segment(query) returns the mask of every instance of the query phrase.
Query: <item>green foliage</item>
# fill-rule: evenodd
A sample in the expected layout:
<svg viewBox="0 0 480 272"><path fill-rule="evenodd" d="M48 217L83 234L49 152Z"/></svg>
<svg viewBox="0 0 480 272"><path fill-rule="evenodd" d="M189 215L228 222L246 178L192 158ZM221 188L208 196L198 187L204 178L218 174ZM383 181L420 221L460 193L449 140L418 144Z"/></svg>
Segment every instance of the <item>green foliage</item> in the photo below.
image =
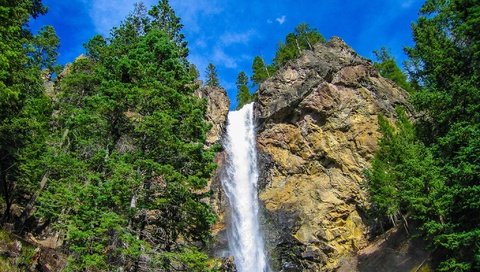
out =
<svg viewBox="0 0 480 272"><path fill-rule="evenodd" d="M426 233L433 234L435 230L428 228L439 221L445 212L445 201L442 196L444 189L444 178L440 175L440 170L430 151L417 139L414 127L410 122L403 109L397 109L398 119L394 128L385 117L379 116L379 125L383 136L379 142L379 148L372 162L372 166L366 173L372 205L372 214L381 215L392 219L398 215L411 214L411 217L422 222L422 228Z"/></svg>
<svg viewBox="0 0 480 272"><path fill-rule="evenodd" d="M188 54L187 43L184 36L181 32L183 25L180 20L179 16L176 16L175 12L169 4L169 0L161 0L158 4L152 7L148 13L152 18L152 23L153 27L157 28L168 34L171 40L176 44L181 56L185 58ZM143 4L140 4L141 9L144 9Z"/></svg>
<svg viewBox="0 0 480 272"><path fill-rule="evenodd" d="M34 18L46 12L46 8L42 5L41 1L3 1L0 5L0 64L0 152L0 185L2 193L2 199L5 204L2 224L10 220L10 205L17 200L21 200L21 196L38 186L43 171L41 167L40 159L45 148L45 138L48 133L47 129L51 108L49 100L44 93L43 83L41 79L41 69L45 68L52 69L57 55L58 39L52 27L43 27L38 35L34 36L28 28L27 24L30 17Z"/></svg>
<svg viewBox="0 0 480 272"><path fill-rule="evenodd" d="M260 56L255 57L252 64L252 74L251 79L255 85L259 85L272 75L282 66L290 60L297 58L303 50L313 50L314 45L319 42L325 42L324 38L316 29L312 29L309 25L303 23L298 25L293 33L286 34L285 43L280 43L275 55L273 62L274 63L268 66ZM243 101L253 101L258 94L256 91L252 96L248 91L248 94L252 97L247 100L247 88L243 87L239 88L239 92L237 96L237 100L243 99ZM244 105L240 103L239 105Z"/></svg>
<svg viewBox="0 0 480 272"><path fill-rule="evenodd" d="M314 45L319 42L325 42L325 40L321 34L317 30L312 28L306 24L303 23L298 25L293 33L286 34L285 43L280 43L274 58L272 65L267 65L259 55L255 57L252 64L252 69L253 73L251 79L254 83L258 85L265 81L269 77L278 69L290 60L298 57L302 50L313 50Z"/></svg>
<svg viewBox="0 0 480 272"><path fill-rule="evenodd" d="M413 92L413 89L408 81L406 76L398 66L388 50L384 47L379 50L374 51L375 57L376 55L377 60L374 64L375 67L383 77L390 79L405 90L409 92Z"/></svg>
<svg viewBox="0 0 480 272"><path fill-rule="evenodd" d="M193 64L193 63L189 65L189 70L190 76L196 80L198 80L200 76L200 73L196 66L196 65Z"/></svg>
<svg viewBox="0 0 480 272"><path fill-rule="evenodd" d="M217 73L216 68L212 63L209 63L206 69L206 85L212 87L220 87L220 85Z"/></svg>
<svg viewBox="0 0 480 272"><path fill-rule="evenodd" d="M275 55L274 61L274 65L276 69L282 66L287 62L292 59L297 58L300 54L302 50L312 50L315 43L321 42L325 42L324 37L315 29L310 28L307 24L303 23L298 25L293 33L288 33L285 39L285 42L280 44L278 49Z"/></svg>
<svg viewBox="0 0 480 272"><path fill-rule="evenodd" d="M305 49L313 50L313 47L316 43L321 42L325 42L325 41L324 37L315 29L311 29L309 25L305 23L300 23L302 24L297 25L295 29L295 34L297 38L300 48Z"/></svg>
<svg viewBox="0 0 480 272"><path fill-rule="evenodd" d="M204 272L209 272L220 271L220 263L214 263L209 259L207 255L193 248L184 248L182 251L174 253L165 253L158 259L153 259L154 267L160 267L168 271L181 271Z"/></svg>
<svg viewBox="0 0 480 272"><path fill-rule="evenodd" d="M99 35L96 35L85 44L84 45L88 57L93 60L95 61L99 61L101 56L103 55L105 50L106 50L107 43L103 36Z"/></svg>
<svg viewBox="0 0 480 272"><path fill-rule="evenodd" d="M42 68L46 68L53 72L54 65L55 65L58 54L57 50L59 46L60 42L58 37L53 27L51 26L45 26L39 31L38 35L34 37L33 43L34 43L35 50L33 54L33 58L35 62L40 64Z"/></svg>
<svg viewBox="0 0 480 272"><path fill-rule="evenodd" d="M236 84L237 86L238 93L237 94L237 109L241 108L246 104L250 103L253 99L253 97L250 93L250 91L247 85L248 83L248 77L244 72L240 72L238 75Z"/></svg>
<svg viewBox="0 0 480 272"><path fill-rule="evenodd" d="M420 122L422 128L420 137L431 146L435 156L440 160L443 174L446 178L447 189L443 196L449 200L448 209L445 215L445 228L434 238L434 244L445 252L445 261L440 266L440 271L464 271L480 269L480 216L472 216L480 214L480 154L480 33L478 29L480 14L478 1L459 0L453 1L437 1L427 0L422 8L420 17L413 27L415 46L406 50L410 58L410 67L411 77L420 83L421 89L413 95L412 99L417 109L425 113Z"/></svg>
<svg viewBox="0 0 480 272"><path fill-rule="evenodd" d="M253 61L252 68L253 73L251 77L251 79L254 83L258 85L264 82L268 77L275 72L273 67L266 65L264 61L261 57L257 56L256 56Z"/></svg>
<svg viewBox="0 0 480 272"><path fill-rule="evenodd" d="M43 93L40 68L53 68L58 42L52 28L46 27L35 37L19 28L18 39L24 37L24 42L18 44L17 57L5 60L8 65L24 57L15 76L1 69L1 82L12 90L10 94L2 93L2 104L1 149L12 155L2 158L2 175L7 168L8 174L3 176L2 184L8 186L4 200L9 204L25 195L35 196L35 215L65 234L65 248L71 253L66 271L112 271L122 267L132 270L139 269L145 256L161 259L167 256L171 264L193 271L207 271L211 266L206 256L197 249L210 240L210 227L216 218L204 199L210 194L205 188L214 168L214 150L205 149L204 144L209 126L204 119L206 106L204 101L193 96L197 74L186 58L186 45L181 34L181 24L166 0L162 1L148 12L143 5L137 5L133 13L118 27L113 29L108 39L97 35L85 44L86 56L79 57L56 83L54 105ZM46 179L46 183L39 186L40 182Z"/></svg>
<svg viewBox="0 0 480 272"><path fill-rule="evenodd" d="M392 214L397 210L410 212L421 224L422 230L429 237L441 260L438 271L476 271L480 269L480 196L480 156L480 35L478 29L480 10L478 3L466 0L446 1L427 0L421 10L421 16L413 26L414 46L406 49L409 58L408 67L411 79L418 85L411 98L417 110L423 113L416 124L417 132L410 135L413 140L417 136L423 143L416 141L410 143L402 141L402 126L398 125L398 134L382 125L384 134L380 149L368 174L372 197L376 207L383 214ZM384 70L386 61L379 66Z"/></svg>

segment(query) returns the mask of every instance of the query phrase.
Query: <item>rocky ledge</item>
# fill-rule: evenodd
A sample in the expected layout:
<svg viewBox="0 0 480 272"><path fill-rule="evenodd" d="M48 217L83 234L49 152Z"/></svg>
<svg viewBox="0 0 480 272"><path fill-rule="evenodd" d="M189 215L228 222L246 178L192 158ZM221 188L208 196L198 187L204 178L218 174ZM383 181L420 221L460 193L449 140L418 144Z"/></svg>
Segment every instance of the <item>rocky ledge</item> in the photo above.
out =
<svg viewBox="0 0 480 272"><path fill-rule="evenodd" d="M255 112L259 125L257 139L261 162L260 198L264 207L265 234L273 269L277 271L337 271L360 250L368 245L369 231L363 215L368 205L366 192L362 185L364 181L363 171L367 168L377 148L377 141L380 136L378 122L379 114L395 120L395 105L402 105L408 108L407 93L392 82L380 76L373 66L372 62L359 56L339 38L332 38L329 42L317 44L313 51L304 51L300 58L291 61L260 86Z"/></svg>

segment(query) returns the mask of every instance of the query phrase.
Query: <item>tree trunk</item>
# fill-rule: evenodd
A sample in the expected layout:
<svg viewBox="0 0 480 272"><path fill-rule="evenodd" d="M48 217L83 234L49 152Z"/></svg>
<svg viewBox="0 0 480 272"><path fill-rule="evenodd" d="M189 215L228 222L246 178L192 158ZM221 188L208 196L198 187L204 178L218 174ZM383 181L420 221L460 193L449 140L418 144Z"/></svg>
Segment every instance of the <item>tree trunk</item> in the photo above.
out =
<svg viewBox="0 0 480 272"><path fill-rule="evenodd" d="M313 51L313 48L308 38L308 36L305 36L307 43L311 51L312 49Z"/></svg>
<svg viewBox="0 0 480 272"><path fill-rule="evenodd" d="M45 187L48 180L48 172L43 175L43 176L41 180L39 188L34 194L29 201L16 224L16 232L20 234L24 229L26 220L30 217L36 200Z"/></svg>
<svg viewBox="0 0 480 272"><path fill-rule="evenodd" d="M2 188L2 192L6 207L1 219L0 223L2 226L10 220L11 201L10 196L10 188L9 188L6 174L2 174L1 176L0 185Z"/></svg>
<svg viewBox="0 0 480 272"><path fill-rule="evenodd" d="M299 55L301 51L298 41L298 40L299 39L295 38L296 44L298 51Z"/></svg>
<svg viewBox="0 0 480 272"><path fill-rule="evenodd" d="M264 62L264 67L266 71L268 77L270 77L270 76L267 65L266 66Z"/></svg>

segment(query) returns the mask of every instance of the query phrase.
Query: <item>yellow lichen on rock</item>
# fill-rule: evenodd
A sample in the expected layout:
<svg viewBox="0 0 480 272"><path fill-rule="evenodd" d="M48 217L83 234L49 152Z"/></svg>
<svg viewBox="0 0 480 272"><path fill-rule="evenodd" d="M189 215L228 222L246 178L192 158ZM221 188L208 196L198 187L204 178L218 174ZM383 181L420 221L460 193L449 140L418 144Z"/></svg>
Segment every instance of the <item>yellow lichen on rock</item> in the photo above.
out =
<svg viewBox="0 0 480 272"><path fill-rule="evenodd" d="M368 206L366 194L362 186L363 174L378 147L378 116L382 114L388 118L395 118L394 104L406 104L406 93L378 74L370 62L360 57L340 39L334 39L328 43L316 45L314 51L305 52L302 57L289 63L274 76L260 86L256 115L261 124L257 137L259 151L264 159L260 183L262 187L259 196L264 205L267 220L267 231L280 233L267 242L272 250L274 269L280 270L287 267L305 271L335 271L343 261L367 245L367 228L361 216L363 207Z"/></svg>

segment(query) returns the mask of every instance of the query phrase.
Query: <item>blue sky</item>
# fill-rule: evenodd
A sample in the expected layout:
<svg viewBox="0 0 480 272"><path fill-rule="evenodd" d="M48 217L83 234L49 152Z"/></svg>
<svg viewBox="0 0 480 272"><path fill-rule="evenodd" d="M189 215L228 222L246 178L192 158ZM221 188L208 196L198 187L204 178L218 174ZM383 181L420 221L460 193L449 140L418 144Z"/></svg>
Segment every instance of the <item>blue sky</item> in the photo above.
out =
<svg viewBox="0 0 480 272"><path fill-rule="evenodd" d="M171 4L181 18L184 25L184 33L189 43L190 54L188 59L197 65L203 77L207 64L211 62L216 65L222 86L226 88L234 106L235 84L237 74L242 70L251 75L251 64L256 55L262 56L268 63L272 59L279 42L300 23L305 22L317 29L328 39L333 36L340 36L361 55L373 59L372 51L383 46L388 48L399 63L405 60L403 47L412 45L411 25L416 19L423 0L262 0L243 1L239 0L170 0ZM83 44L96 34L108 35L111 28L119 24L132 9L135 2L140 0L73 0L67 1L43 0L44 4L49 7L49 13L31 23L33 30L47 24L54 26L61 41L59 63L64 64L71 61L83 52ZM148 7L158 0L143 0Z"/></svg>

